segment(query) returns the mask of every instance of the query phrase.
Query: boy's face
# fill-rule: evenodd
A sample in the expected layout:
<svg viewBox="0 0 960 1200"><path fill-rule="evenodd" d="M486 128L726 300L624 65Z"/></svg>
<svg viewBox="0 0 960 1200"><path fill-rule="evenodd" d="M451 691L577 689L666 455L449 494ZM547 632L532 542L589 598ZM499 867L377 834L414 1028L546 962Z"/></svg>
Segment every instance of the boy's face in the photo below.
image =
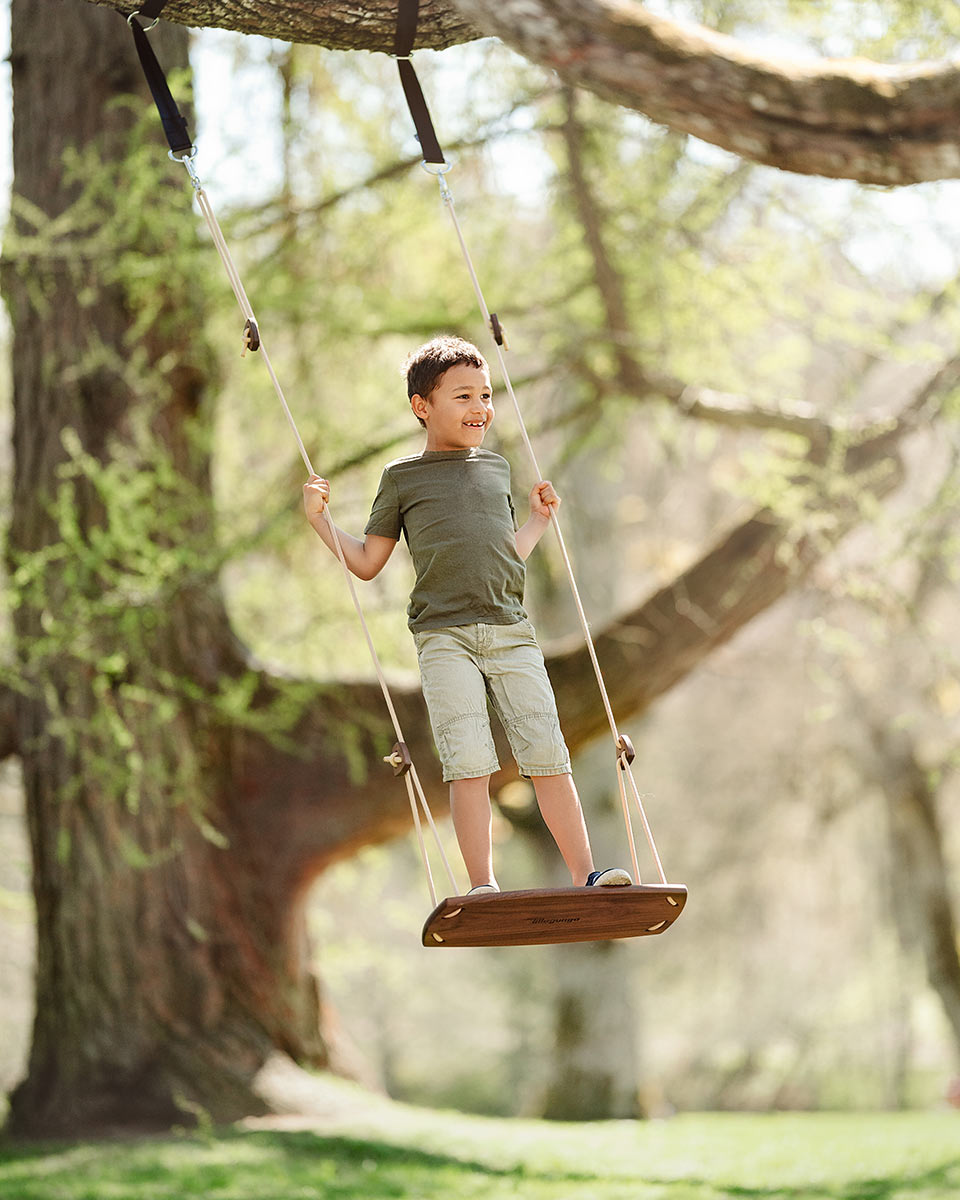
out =
<svg viewBox="0 0 960 1200"><path fill-rule="evenodd" d="M427 451L436 451L467 449L480 446L494 416L489 370L466 364L458 364L445 371L427 398L415 394L411 399L411 406L415 414L425 421L427 433Z"/></svg>

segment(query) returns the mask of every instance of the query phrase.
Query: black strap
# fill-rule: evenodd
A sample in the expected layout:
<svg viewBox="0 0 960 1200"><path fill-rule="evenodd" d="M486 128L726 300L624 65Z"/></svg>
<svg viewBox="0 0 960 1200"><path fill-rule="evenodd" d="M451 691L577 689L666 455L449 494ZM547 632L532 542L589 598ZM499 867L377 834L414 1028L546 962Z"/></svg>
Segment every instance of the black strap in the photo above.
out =
<svg viewBox="0 0 960 1200"><path fill-rule="evenodd" d="M394 54L401 58L407 58L411 53L414 46L418 21L419 0L399 0L397 22L394 47Z"/></svg>
<svg viewBox="0 0 960 1200"><path fill-rule="evenodd" d="M416 131L424 161L441 166L445 161L421 87L409 56L414 46L418 19L419 0L399 0L397 26L394 46L402 87Z"/></svg>
<svg viewBox="0 0 960 1200"><path fill-rule="evenodd" d="M145 0L140 6L136 14L151 19L158 19L168 0Z"/></svg>
<svg viewBox="0 0 960 1200"><path fill-rule="evenodd" d="M186 123L172 96L163 71L155 55L145 30L135 17L129 21L138 55L149 87L156 105L170 149L175 154L189 153L193 147ZM153 19L164 6L167 0L146 0L138 14Z"/></svg>

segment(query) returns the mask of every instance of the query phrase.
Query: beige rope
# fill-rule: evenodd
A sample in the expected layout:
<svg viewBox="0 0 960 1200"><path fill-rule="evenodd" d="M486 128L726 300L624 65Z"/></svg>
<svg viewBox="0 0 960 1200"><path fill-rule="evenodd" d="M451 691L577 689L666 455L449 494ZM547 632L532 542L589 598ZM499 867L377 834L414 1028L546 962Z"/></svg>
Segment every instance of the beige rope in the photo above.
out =
<svg viewBox="0 0 960 1200"><path fill-rule="evenodd" d="M667 879L661 861L637 786L630 766L627 763L625 773L629 779L635 802L639 812L649 846L653 856L661 882L667 884ZM622 756L624 761L626 757Z"/></svg>
<svg viewBox="0 0 960 1200"><path fill-rule="evenodd" d="M641 877L635 841L630 814L630 808L625 785L624 778L627 768L623 765L626 757L622 754L618 760L618 766L622 767L617 772L617 776L621 800L621 804L634 873L634 879L637 884L641 884Z"/></svg>
<svg viewBox="0 0 960 1200"><path fill-rule="evenodd" d="M556 533L567 576L600 692L602 701L618 756L621 773L629 776L632 791L653 856L663 883L667 882L633 774L625 755L620 754L620 736L571 562L557 515L551 509L551 522ZM486 327L492 333L491 314L484 298L481 286L456 214L453 196L446 182L446 171L437 173L442 202L449 213ZM495 337L493 341L507 393L512 403L521 435L537 479L543 478L508 371L502 347ZM639 882L639 870L629 808L620 778L626 832L634 865L635 876Z"/></svg>
<svg viewBox="0 0 960 1200"><path fill-rule="evenodd" d="M191 160L184 160L194 184L197 201L245 320L257 322L235 263L209 199L201 185ZM415 767L411 765L405 776L412 816L432 902L436 906L437 896L423 835L418 800L433 834L438 851L454 894L460 893ZM405 740L385 675L360 603L352 574L348 567L339 536L328 506L323 510L332 538L367 645L398 743ZM303 462L311 475L316 474L278 378L274 370L260 331L260 351L277 395L297 442Z"/></svg>

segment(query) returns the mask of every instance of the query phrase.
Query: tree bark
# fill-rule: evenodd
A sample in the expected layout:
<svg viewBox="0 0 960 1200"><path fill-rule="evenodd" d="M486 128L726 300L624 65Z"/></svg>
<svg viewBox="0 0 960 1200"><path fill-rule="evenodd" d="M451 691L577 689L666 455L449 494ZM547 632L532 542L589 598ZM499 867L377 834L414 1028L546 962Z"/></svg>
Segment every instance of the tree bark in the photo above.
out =
<svg viewBox="0 0 960 1200"><path fill-rule="evenodd" d="M731 38L706 29L675 23L627 0L425 0L421 7L416 46L439 49L483 35L495 35L530 60L556 72L564 81L639 112L670 128L706 140L751 161L802 173L894 186L960 176L960 134L955 115L960 104L960 71L954 61L889 66L860 59L807 62L762 57ZM170 0L163 16L185 24L225 28L341 49L392 51L396 18L395 0L367 0L361 5L247 0L242 6L221 0ZM92 0L127 13L135 7L126 0Z"/></svg>
<svg viewBox="0 0 960 1200"><path fill-rule="evenodd" d="M4 283L13 321L15 478L8 552L12 568L61 543L64 520L78 531L70 561L52 559L37 589L14 612L21 671L14 738L23 762L37 913L37 1004L28 1076L11 1097L10 1126L19 1133L63 1134L116 1125L168 1125L200 1105L225 1120L256 1108L249 1082L273 1044L323 1062L316 987L297 954L289 909L266 888L258 851L237 819L230 731L211 722L205 705L186 700L163 720L137 693L156 692L161 673L209 689L247 669L231 635L218 586L184 577L163 614L138 613L136 602L116 605L115 621L73 625L78 611L104 602L82 564L104 522L104 500L84 477L76 481L66 513L50 503L63 486L64 430L72 429L82 449L101 463L135 453L145 420L179 476L200 494L209 493L203 366L192 351L201 324L190 282L171 279L158 316L136 345L130 341L133 303L122 287L102 283L105 263L77 248L78 231L68 219L60 229L41 227L42 249L7 264ZM51 219L65 213L80 191L64 185L63 152L99 142L105 171L119 159L135 114L115 100L145 91L125 25L112 14L46 0L13 0L15 214L28 202ZM158 396L138 395L128 384L123 365L142 351L155 366ZM187 32L169 26L160 45L170 66L187 64ZM205 520L203 511L187 514L163 535L172 547L188 542ZM122 652L128 661L108 685L97 663ZM33 215L13 220L10 241L32 230ZM163 254L165 247L151 244L147 217L140 253ZM37 658L38 649L62 635L63 651ZM142 657L125 639L142 635ZM181 801L171 804L171 786L178 781ZM144 502L160 505L171 497L159 494Z"/></svg>

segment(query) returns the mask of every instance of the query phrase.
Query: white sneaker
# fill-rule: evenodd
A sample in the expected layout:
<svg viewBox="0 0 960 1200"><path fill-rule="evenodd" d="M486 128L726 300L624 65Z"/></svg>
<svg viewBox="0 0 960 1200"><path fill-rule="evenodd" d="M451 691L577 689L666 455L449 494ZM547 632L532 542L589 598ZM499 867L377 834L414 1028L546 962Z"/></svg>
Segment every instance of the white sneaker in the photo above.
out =
<svg viewBox="0 0 960 1200"><path fill-rule="evenodd" d="M593 871L588 875L585 886L598 886L609 887L632 886L633 881L626 870L619 868L609 868L609 869Z"/></svg>
<svg viewBox="0 0 960 1200"><path fill-rule="evenodd" d="M481 884L470 889L466 895L496 894L500 892L499 886L491 884Z"/></svg>

